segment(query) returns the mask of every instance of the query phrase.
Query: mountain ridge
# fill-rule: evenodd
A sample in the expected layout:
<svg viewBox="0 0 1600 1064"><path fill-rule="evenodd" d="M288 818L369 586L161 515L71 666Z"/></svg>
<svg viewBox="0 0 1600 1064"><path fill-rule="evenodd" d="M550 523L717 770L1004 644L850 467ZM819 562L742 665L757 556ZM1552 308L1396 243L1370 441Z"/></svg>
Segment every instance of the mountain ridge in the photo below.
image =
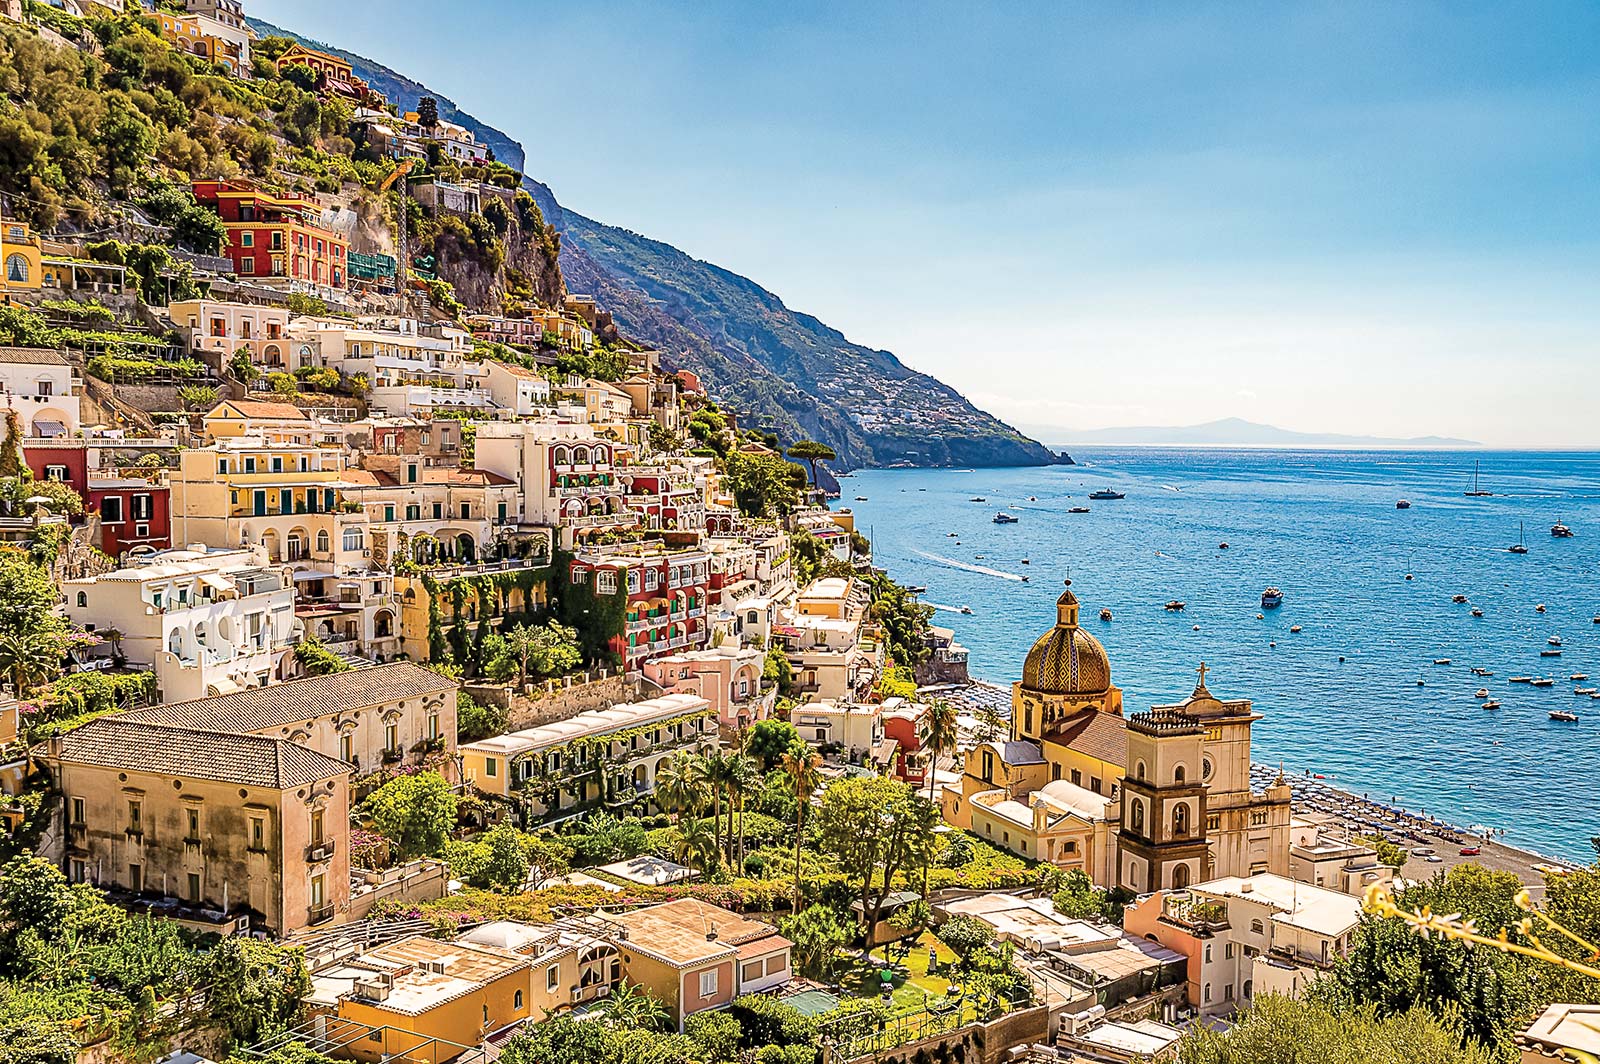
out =
<svg viewBox="0 0 1600 1064"><path fill-rule="evenodd" d="M1468 448L1482 447L1480 442L1449 437L1429 436L1405 438L1333 433L1316 433L1285 429L1236 417L1229 417L1189 426L1134 426L1051 433L1059 445L1097 444L1123 446L1151 446L1174 445L1201 446L1250 446L1363 447Z"/></svg>
<svg viewBox="0 0 1600 1064"><path fill-rule="evenodd" d="M504 162L524 173L524 185L560 237L560 263L569 291L594 296L629 337L658 347L668 368L694 370L712 393L740 410L747 425L791 441L807 437L822 440L838 452L838 469L872 465L961 466L1042 465L1070 461L977 407L943 381L905 366L892 352L857 345L814 315L789 308L780 297L753 280L635 231L600 222L564 208L548 185L526 175L526 155L519 142L461 109L454 101L372 59L258 19L249 20L259 34L287 36L346 59L356 73L393 102L409 110L423 94L438 99L441 117L469 129Z"/></svg>

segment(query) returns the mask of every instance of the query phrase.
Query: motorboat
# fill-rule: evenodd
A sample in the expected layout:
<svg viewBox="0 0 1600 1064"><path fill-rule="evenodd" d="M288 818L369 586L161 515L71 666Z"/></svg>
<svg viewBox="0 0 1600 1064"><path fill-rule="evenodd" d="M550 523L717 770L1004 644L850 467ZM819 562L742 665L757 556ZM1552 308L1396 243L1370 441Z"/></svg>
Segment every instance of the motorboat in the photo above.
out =
<svg viewBox="0 0 1600 1064"><path fill-rule="evenodd" d="M1419 675L1416 681L1416 686L1421 687L1426 687L1426 682L1423 676L1419 672Z"/></svg>
<svg viewBox="0 0 1600 1064"><path fill-rule="evenodd" d="M1502 703L1497 700L1491 699L1484 702L1481 708L1489 710L1501 708Z"/></svg>
<svg viewBox="0 0 1600 1064"><path fill-rule="evenodd" d="M1540 651L1540 656L1545 658L1560 657L1563 652L1559 649L1548 649Z"/></svg>
<svg viewBox="0 0 1600 1064"><path fill-rule="evenodd" d="M1579 687L1574 689L1574 694L1582 696L1594 696L1599 689L1591 687Z"/></svg>
<svg viewBox="0 0 1600 1064"><path fill-rule="evenodd" d="M1263 609L1275 608L1281 605L1283 601L1283 593L1276 587L1269 587L1263 591L1261 598L1261 605Z"/></svg>
<svg viewBox="0 0 1600 1064"><path fill-rule="evenodd" d="M1474 693L1474 697L1478 699L1484 699L1488 697L1489 693L1486 688L1480 688Z"/></svg>
<svg viewBox="0 0 1600 1064"><path fill-rule="evenodd" d="M1547 644L1552 647L1562 647L1562 640L1560 636L1552 636L1547 639Z"/></svg>
<svg viewBox="0 0 1600 1064"><path fill-rule="evenodd" d="M963 605L958 612L965 615L972 615L974 612L970 606Z"/></svg>
<svg viewBox="0 0 1600 1064"><path fill-rule="evenodd" d="M1032 564L1028 558L1024 558L1020 560L1020 564L1027 565Z"/></svg>
<svg viewBox="0 0 1600 1064"><path fill-rule="evenodd" d="M1027 575L1021 575L1020 579L1022 583L1029 583L1031 578Z"/></svg>
<svg viewBox="0 0 1600 1064"><path fill-rule="evenodd" d="M1508 678L1508 683L1532 683L1532 678L1528 676L1513 676Z"/></svg>
<svg viewBox="0 0 1600 1064"><path fill-rule="evenodd" d="M909 593L916 594L925 594L927 591L927 587L922 585L912 585L905 588Z"/></svg>
<svg viewBox="0 0 1600 1064"><path fill-rule="evenodd" d="M972 497L969 501L976 503L982 503L988 500L984 497Z"/></svg>
<svg viewBox="0 0 1600 1064"><path fill-rule="evenodd" d="M1551 527L1551 535L1556 538L1572 538L1574 535L1574 531L1559 520Z"/></svg>
<svg viewBox="0 0 1600 1064"><path fill-rule="evenodd" d="M1302 625L1296 624L1290 627L1289 631L1292 633L1298 633L1302 631Z"/></svg>
<svg viewBox="0 0 1600 1064"><path fill-rule="evenodd" d="M1165 609L1169 611L1182 611L1185 607L1185 603L1178 600L1172 600L1165 604Z"/></svg>
<svg viewBox="0 0 1600 1064"><path fill-rule="evenodd" d="M1464 604L1468 602L1468 598L1465 594L1461 594L1452 595L1451 603L1460 604Z"/></svg>
<svg viewBox="0 0 1600 1064"><path fill-rule="evenodd" d="M1515 544L1509 546L1505 549L1510 553L1524 555L1528 553L1528 549L1525 544L1524 539L1524 532L1522 523L1519 523L1519 541Z"/></svg>
<svg viewBox="0 0 1600 1064"><path fill-rule="evenodd" d="M1433 664L1437 666L1440 665L1449 665L1452 663L1452 659L1448 658L1433 659Z"/></svg>
<svg viewBox="0 0 1600 1064"><path fill-rule="evenodd" d="M1092 512L1089 507L1073 507L1068 509L1067 513L1080 514ZM1597 623L1600 623L1600 619L1597 619Z"/></svg>
<svg viewBox="0 0 1600 1064"><path fill-rule="evenodd" d="M1220 542L1218 549L1221 550L1225 550L1229 549L1229 544L1226 542Z"/></svg>
<svg viewBox="0 0 1600 1064"><path fill-rule="evenodd" d="M1125 493L1118 492L1109 488L1103 488L1089 493L1088 498L1092 500L1121 500L1126 498Z"/></svg>
<svg viewBox="0 0 1600 1064"><path fill-rule="evenodd" d="M1469 670L1473 675L1480 676L1488 676L1493 673L1480 667L1473 667Z"/></svg>
<svg viewBox="0 0 1600 1064"><path fill-rule="evenodd" d="M1538 603L1534 608L1535 612L1542 614L1546 612L1546 606L1542 603Z"/></svg>
<svg viewBox="0 0 1600 1064"><path fill-rule="evenodd" d="M997 512L993 518L993 523L998 524L1014 524L1020 520L1016 516L1002 512Z"/></svg>
<svg viewBox="0 0 1600 1064"><path fill-rule="evenodd" d="M1465 497L1488 497L1492 495L1492 492L1481 490L1479 484L1480 463L1475 461L1474 471L1471 489L1463 493Z"/></svg>
<svg viewBox="0 0 1600 1064"><path fill-rule="evenodd" d="M864 496L856 496L854 501L868 501L868 497Z"/></svg>
<svg viewBox="0 0 1600 1064"><path fill-rule="evenodd" d="M1577 714L1569 711L1559 710L1552 710L1549 714L1550 719L1555 721L1570 722L1577 722L1579 719Z"/></svg>
<svg viewBox="0 0 1600 1064"><path fill-rule="evenodd" d="M1538 678L1530 681L1531 686L1536 687L1545 688L1552 687L1555 682L1553 678Z"/></svg>
<svg viewBox="0 0 1600 1064"><path fill-rule="evenodd" d="M1476 618L1480 618L1484 616L1484 611L1480 608L1475 607L1470 610L1470 615Z"/></svg>
<svg viewBox="0 0 1600 1064"><path fill-rule="evenodd" d="M1408 500L1403 499L1396 501L1396 510L1406 510L1411 508L1411 504Z"/></svg>
<svg viewBox="0 0 1600 1064"><path fill-rule="evenodd" d="M1113 619L1113 612L1108 608L1102 608L1099 612L1100 621L1109 622Z"/></svg>
<svg viewBox="0 0 1600 1064"><path fill-rule="evenodd" d="M1569 679L1576 682L1580 682L1588 679L1588 675L1580 672L1581 673L1575 673L1570 675Z"/></svg>
<svg viewBox="0 0 1600 1064"><path fill-rule="evenodd" d="M1036 502L1038 497L1034 496L1029 496L1029 500L1028 501L1032 502Z"/></svg>

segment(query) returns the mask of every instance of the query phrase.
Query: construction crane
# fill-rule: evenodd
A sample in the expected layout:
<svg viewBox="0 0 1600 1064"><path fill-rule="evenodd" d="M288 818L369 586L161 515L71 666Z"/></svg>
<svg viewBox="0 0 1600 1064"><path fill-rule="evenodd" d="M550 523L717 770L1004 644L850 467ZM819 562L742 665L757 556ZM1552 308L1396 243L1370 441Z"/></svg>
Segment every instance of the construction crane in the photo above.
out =
<svg viewBox="0 0 1600 1064"><path fill-rule="evenodd" d="M400 162L383 181L377 191L380 196L398 183L399 196L397 248L396 291L399 298L399 313L403 318L407 313L407 284L406 279L408 263L406 185L402 178L409 174L416 164L416 159L407 159Z"/></svg>

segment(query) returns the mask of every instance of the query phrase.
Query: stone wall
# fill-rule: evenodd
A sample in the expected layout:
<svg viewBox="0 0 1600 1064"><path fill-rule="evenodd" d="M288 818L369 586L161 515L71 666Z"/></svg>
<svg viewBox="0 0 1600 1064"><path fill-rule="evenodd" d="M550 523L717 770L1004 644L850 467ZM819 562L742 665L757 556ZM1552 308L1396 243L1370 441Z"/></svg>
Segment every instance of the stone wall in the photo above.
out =
<svg viewBox="0 0 1600 1064"><path fill-rule="evenodd" d="M969 1025L943 1034L913 1042L858 1059L872 1061L876 1064L921 1064L926 1061L950 1061L954 1064L1001 1064L1013 1048L1030 1044L1048 1042L1050 1038L1048 1007L1036 1006L1031 1008L1008 1013L986 1023ZM824 1064L846 1064L825 1053Z"/></svg>
<svg viewBox="0 0 1600 1064"><path fill-rule="evenodd" d="M434 900L444 896L448 887L448 867L444 862L430 859L420 859L398 867L364 874L363 881L352 894L348 920L353 921L365 919L378 901L391 899L414 902Z"/></svg>
<svg viewBox="0 0 1600 1064"><path fill-rule="evenodd" d="M507 731L518 731L572 718L580 713L638 700L640 696L639 685L620 674L601 676L590 674L590 678L571 677L536 688L533 696L517 693L510 687L469 685L465 688L477 701L499 705L509 712Z"/></svg>

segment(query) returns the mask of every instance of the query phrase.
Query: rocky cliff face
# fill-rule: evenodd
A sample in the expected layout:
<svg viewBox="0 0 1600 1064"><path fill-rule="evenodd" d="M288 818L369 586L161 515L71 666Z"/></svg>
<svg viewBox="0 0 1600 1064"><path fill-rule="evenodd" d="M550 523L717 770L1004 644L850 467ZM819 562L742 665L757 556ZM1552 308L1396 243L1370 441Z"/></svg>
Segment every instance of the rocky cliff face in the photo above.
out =
<svg viewBox="0 0 1600 1064"><path fill-rule="evenodd" d="M560 233L559 265L569 291L594 296L628 336L660 348L665 365L697 372L710 391L744 412L746 425L778 434L786 443L805 436L826 442L838 452L840 468L871 465L958 466L1044 465L1062 460L1045 447L979 409L943 382L905 367L892 353L859 346L812 316L789 309L779 297L749 279L691 257L670 245L564 210L549 188L529 178L525 183L551 228ZM472 130L504 162L521 170L525 159L520 145L421 85L359 55L329 48L351 62L357 74L406 108L424 94L439 99L441 116ZM490 300L496 293L463 271L457 288ZM255 23L259 32L295 36L264 23ZM451 277L447 253L440 251L441 270Z"/></svg>

